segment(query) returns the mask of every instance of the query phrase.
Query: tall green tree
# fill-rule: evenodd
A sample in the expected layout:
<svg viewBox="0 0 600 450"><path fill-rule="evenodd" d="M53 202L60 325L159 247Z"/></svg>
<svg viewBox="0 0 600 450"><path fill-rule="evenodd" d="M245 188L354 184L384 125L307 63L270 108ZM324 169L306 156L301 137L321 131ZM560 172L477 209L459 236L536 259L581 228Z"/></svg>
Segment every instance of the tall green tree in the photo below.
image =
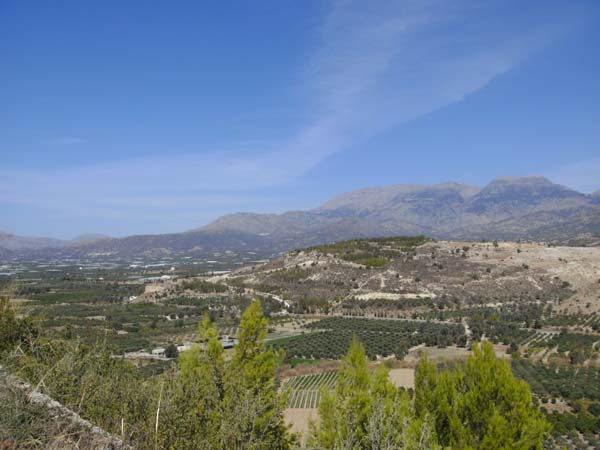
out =
<svg viewBox="0 0 600 450"><path fill-rule="evenodd" d="M430 450L438 448L433 424L427 416L422 419L416 417L411 399L406 391L398 389L390 382L387 368L383 365L378 365L371 373L363 345L354 338L346 355L343 359L335 391L324 389L319 409L320 422L311 424L308 445L309 449L330 450L360 450L365 449L382 450L395 449Z"/></svg>
<svg viewBox="0 0 600 450"><path fill-rule="evenodd" d="M284 449L290 447L292 442L283 419L283 414L287 401L286 396L279 394L275 376L276 370L282 359L282 355L269 348L267 349L264 341L268 330L268 321L264 316L260 302L256 300L245 310L240 322L240 330L237 337L239 342L234 349L234 354L225 374L225 387L223 429L225 449Z"/></svg>
<svg viewBox="0 0 600 450"><path fill-rule="evenodd" d="M226 358L216 329L207 317L199 328L203 344L181 354L179 360L180 372L167 394L169 398L165 403L164 421L161 426L161 437L162 447L171 449L242 450L283 450L291 448L294 441L283 421L283 412L286 402L285 396L279 394L275 378L276 369L281 359L281 355L266 347L264 342L267 332L268 320L264 317L260 302L256 299L242 315L238 337L239 342L230 358Z"/></svg>
<svg viewBox="0 0 600 450"><path fill-rule="evenodd" d="M549 430L549 425L540 412L534 407L529 386L525 382L515 378L508 363L495 357L491 343L486 342L481 345L474 345L472 354L463 366L458 366L453 369L439 372L435 366L425 359L420 362L416 372L415 409L419 417L433 416L436 431L440 444L445 448L472 450L478 449L485 450L528 450L541 449L544 436Z"/></svg>

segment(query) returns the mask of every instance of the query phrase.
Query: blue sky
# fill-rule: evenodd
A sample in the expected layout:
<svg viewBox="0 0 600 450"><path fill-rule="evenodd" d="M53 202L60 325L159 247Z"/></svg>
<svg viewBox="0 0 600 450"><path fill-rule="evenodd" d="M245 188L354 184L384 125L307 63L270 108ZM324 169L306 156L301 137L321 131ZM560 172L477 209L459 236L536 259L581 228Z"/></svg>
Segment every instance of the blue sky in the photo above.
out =
<svg viewBox="0 0 600 450"><path fill-rule="evenodd" d="M273 212L316 207L332 196L356 188L403 183L434 183L452 180L483 186L497 176L539 174L587 193L600 188L600 3L596 1L323 1L197 2L89 1L36 2L1 0L0 11L0 230L26 235L46 235L65 238L95 231L120 236L136 233L174 232L199 227L222 214L238 211Z"/></svg>

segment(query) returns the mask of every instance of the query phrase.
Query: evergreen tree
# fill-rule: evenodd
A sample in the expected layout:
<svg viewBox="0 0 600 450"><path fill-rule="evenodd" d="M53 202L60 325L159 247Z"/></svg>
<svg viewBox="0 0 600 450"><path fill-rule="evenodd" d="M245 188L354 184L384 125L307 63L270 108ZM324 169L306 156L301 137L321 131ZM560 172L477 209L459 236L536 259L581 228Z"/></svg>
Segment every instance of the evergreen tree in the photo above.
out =
<svg viewBox="0 0 600 450"><path fill-rule="evenodd" d="M337 449L352 450L372 449L376 450L393 449L430 450L438 448L433 425L427 417L420 419L415 417L413 405L406 391L397 389L390 381L387 368L381 364L371 373L363 345L354 338L347 353L342 362L335 391L324 389L319 409L320 421L318 425L314 423L310 424L309 448L323 450Z"/></svg>
<svg viewBox="0 0 600 450"><path fill-rule="evenodd" d="M224 416L222 426L224 441L224 449L286 449L292 444L283 419L283 410L287 402L287 397L279 395L275 377L276 370L283 356L271 349L267 349L264 342L267 334L268 321L265 317L259 301L255 300L246 310L242 316L238 336L239 343L234 350L234 354L225 374Z"/></svg>
<svg viewBox="0 0 600 450"><path fill-rule="evenodd" d="M217 330L206 317L199 329L205 347L196 347L179 355L180 374L172 385L165 413L165 424L161 427L163 447L171 449L243 450L270 450L289 449L294 442L283 421L283 411L286 401L284 396L279 395L275 379L275 372L282 356L265 346L264 342L267 332L267 321L258 300L255 300L242 315L238 337L239 341L230 360L225 360L223 348L218 339Z"/></svg>
<svg viewBox="0 0 600 450"><path fill-rule="evenodd" d="M173 344L171 344L167 346L165 350L165 357L170 358L175 358L177 357L179 353L177 348L178 347Z"/></svg>
<svg viewBox="0 0 600 450"><path fill-rule="evenodd" d="M464 365L439 373L435 367L425 359L420 363L416 373L416 385L415 406L418 417L433 416L437 435L442 446L457 449L507 450L512 449L530 450L541 449L543 437L549 429L549 425L538 410L534 407L529 386L525 382L515 378L509 365L504 361L496 358L491 343L485 343L480 346L474 345L472 354Z"/></svg>

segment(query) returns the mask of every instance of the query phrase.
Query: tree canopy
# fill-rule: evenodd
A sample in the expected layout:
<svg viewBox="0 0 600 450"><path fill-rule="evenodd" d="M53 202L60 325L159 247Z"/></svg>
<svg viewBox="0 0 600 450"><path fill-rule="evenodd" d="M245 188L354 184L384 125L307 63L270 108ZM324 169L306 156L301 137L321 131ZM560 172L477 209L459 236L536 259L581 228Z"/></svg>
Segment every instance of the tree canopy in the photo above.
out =
<svg viewBox="0 0 600 450"><path fill-rule="evenodd" d="M370 449L397 449L434 450L439 448L431 420L425 415L421 418L416 416L413 404L407 391L397 388L389 381L387 366L379 365L372 373L369 369L368 362L363 345L355 337L343 361L335 391L324 390L319 410L320 422L311 424L310 435L308 445L309 449L345 449L349 450Z"/></svg>
<svg viewBox="0 0 600 450"><path fill-rule="evenodd" d="M541 449L544 436L549 429L549 425L542 415L533 404L531 392L528 383L515 378L508 363L495 357L491 343L487 342L473 346L473 352L464 365L459 365L452 369L440 371L425 358L419 364L416 371L415 410L419 417L429 416L433 417L438 440L442 446L454 449L526 450Z"/></svg>
<svg viewBox="0 0 600 450"><path fill-rule="evenodd" d="M166 401L164 414L166 423L160 426L164 448L181 449L246 449L250 450L289 449L294 442L283 421L283 411L286 399L278 393L275 374L281 355L266 347L264 342L267 332L267 323L258 299L247 308L242 317L238 336L239 344L235 347L232 358L225 360L223 348L217 337L217 331L207 317L201 326L205 348L198 346L179 355L180 371Z"/></svg>
<svg viewBox="0 0 600 450"><path fill-rule="evenodd" d="M528 450L541 449L544 436L549 429L549 424L533 404L530 389L526 383L515 378L506 362L496 358L491 343L473 346L473 353L464 364L458 364L454 368L441 371L425 358L419 363L416 373L416 382L413 401L408 391L391 385L386 367L382 364L370 371L363 345L354 339L344 359L336 390L324 390L319 410L321 421L311 425L309 449L345 449L349 450L370 449L408 449L412 450L446 448L466 450L485 449L504 450L515 449Z"/></svg>

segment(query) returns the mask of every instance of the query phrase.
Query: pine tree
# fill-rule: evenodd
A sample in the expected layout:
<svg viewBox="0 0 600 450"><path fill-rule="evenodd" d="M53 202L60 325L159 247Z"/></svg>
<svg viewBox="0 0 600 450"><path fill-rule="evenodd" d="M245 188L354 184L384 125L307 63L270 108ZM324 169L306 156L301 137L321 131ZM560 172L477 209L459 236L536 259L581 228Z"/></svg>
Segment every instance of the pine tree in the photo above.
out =
<svg viewBox="0 0 600 450"><path fill-rule="evenodd" d="M323 450L343 449L354 450L370 449L377 450L405 449L416 450L433 450L438 448L434 428L429 417L422 419L416 419L412 402L406 391L398 389L390 382L387 368L383 365L378 365L372 373L369 368L363 345L354 338L346 355L343 359L335 391L324 389L319 409L320 424L312 423L310 427L309 448Z"/></svg>
<svg viewBox="0 0 600 450"><path fill-rule="evenodd" d="M529 386L525 382L515 378L510 367L506 362L495 357L492 345L488 343L473 346L473 352L464 365L439 373L434 366L425 359L418 366L416 376L415 408L419 417L433 416L437 435L442 446L457 449L507 450L512 449L528 450L541 449L543 437L549 429L549 425L538 410L534 407Z"/></svg>
<svg viewBox="0 0 600 450"><path fill-rule="evenodd" d="M266 347L264 341L267 334L268 322L264 315L259 301L255 300L242 315L238 336L239 344L235 347L233 358L226 371L225 378L224 416L222 426L225 449L284 449L289 447L292 441L283 420L283 412L287 398L279 395L275 378L276 369L281 361L282 355Z"/></svg>
<svg viewBox="0 0 600 450"><path fill-rule="evenodd" d="M259 301L255 300L242 315L238 337L239 341L230 360L225 360L223 348L217 337L218 332L207 316L199 328L204 347L199 346L182 353L179 359L180 373L172 386L163 427L163 447L172 449L243 450L288 450L294 442L283 421L283 410L287 399L278 393L275 377L275 372L282 356L266 347L264 342L267 332L267 320L264 316Z"/></svg>

